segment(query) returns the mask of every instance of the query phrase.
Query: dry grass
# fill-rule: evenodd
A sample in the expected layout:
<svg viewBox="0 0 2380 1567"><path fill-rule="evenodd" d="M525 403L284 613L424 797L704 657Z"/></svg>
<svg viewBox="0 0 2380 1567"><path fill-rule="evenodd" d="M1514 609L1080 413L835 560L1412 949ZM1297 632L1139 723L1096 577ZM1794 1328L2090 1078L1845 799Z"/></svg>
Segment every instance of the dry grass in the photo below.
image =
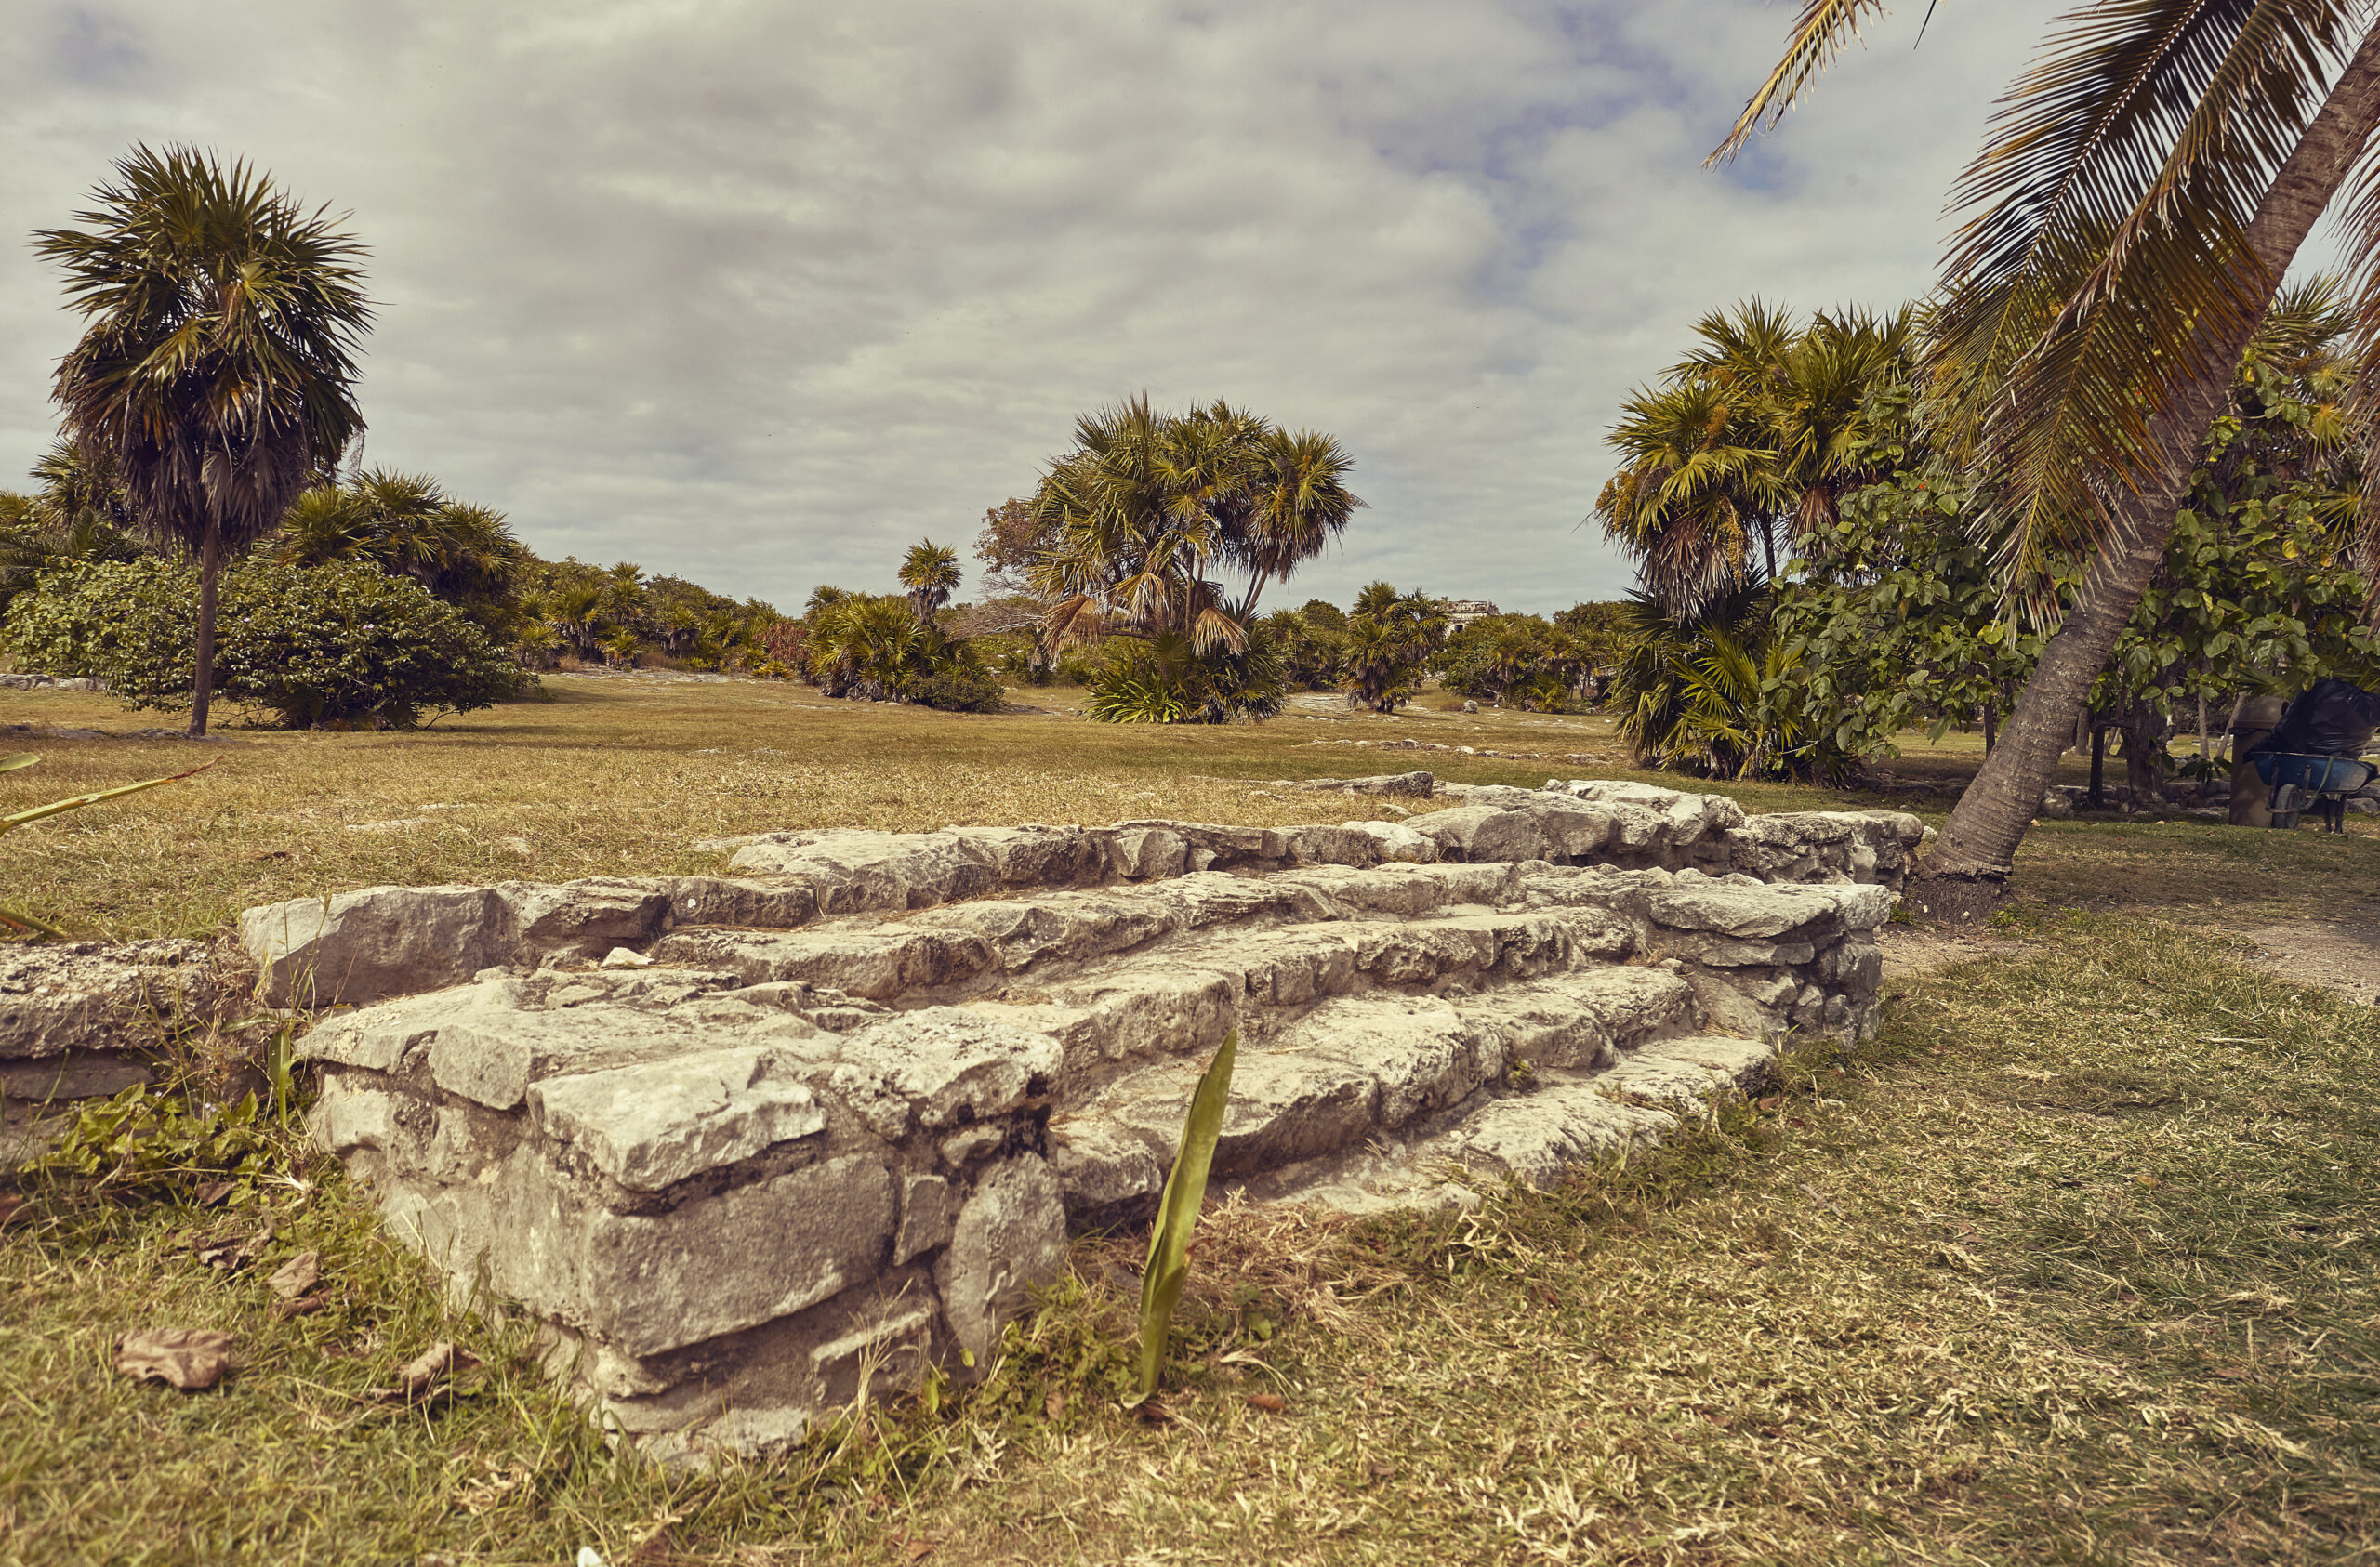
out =
<svg viewBox="0 0 2380 1567"><path fill-rule="evenodd" d="M1219 1212L1203 1227L1164 1421L1127 1416L1113 1402L1140 1245L1094 1240L978 1393L871 1411L783 1463L668 1477L611 1455L532 1368L512 1331L454 1313L327 1164L244 1188L235 1210L93 1205L70 1189L36 1192L0 1237L0 1563L566 1562L584 1543L622 1562L2241 1562L2357 1560L2380 1552L2380 1310L2374 1306L2380 1015L2241 965L2201 928L2243 901L2302 902L2342 870L2370 887L2374 840L2096 823L2037 832L2027 870L2066 902L2155 901L2177 924L2096 914L2029 915L2023 951L1907 981L1878 1045L1763 1109L1738 1106L1673 1145L1547 1193L1499 1192L1479 1215L1361 1222L1255 1211ZM845 707L786 689L588 683L555 705L506 709L455 735L260 737L196 787L133 797L96 833L19 833L1 846L48 912L104 899L120 928L204 928L243 901L369 881L698 865L694 836L839 820L898 825L1162 813L1280 821L1346 816L1345 802L1219 782L1432 767L1459 779L1521 783L1591 769L1306 745L1318 720L1185 734ZM156 1322L236 1331L246 1365L224 1389L189 1396L123 1383L107 1367L113 1335ZM21 801L169 769L188 748L116 740L42 743L47 779L7 778ZM1420 717L1321 731L1554 751L1606 749L1592 728ZM452 1399L408 1410L366 1395L437 1337L457 1337L487 1363ZM321 1250L337 1298L321 1315L274 1318L261 1274L305 1246ZM272 1214L280 1233L258 1265L227 1278L175 1237ZM1752 804L1812 804L1808 791L1729 789ZM351 823L416 816L430 826L351 835ZM34 698L42 723L74 722L70 698Z"/></svg>

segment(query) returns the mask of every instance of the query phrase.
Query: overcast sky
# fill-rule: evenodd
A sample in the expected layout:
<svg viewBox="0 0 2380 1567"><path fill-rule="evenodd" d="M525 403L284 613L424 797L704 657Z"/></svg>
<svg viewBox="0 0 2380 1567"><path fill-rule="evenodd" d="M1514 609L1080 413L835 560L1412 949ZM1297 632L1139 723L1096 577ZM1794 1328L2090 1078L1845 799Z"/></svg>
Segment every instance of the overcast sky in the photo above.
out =
<svg viewBox="0 0 2380 1567"><path fill-rule="evenodd" d="M1219 397L1342 439L1369 507L1286 595L1346 599L1371 579L1541 612L1623 590L1630 572L1580 521L1612 467L1602 441L1629 388L1677 358L1695 317L1754 292L1796 307L1895 303L1924 290L1943 244L1942 196L2056 7L2050 0L1945 0L1916 49L1920 0L1902 5L1777 134L1723 174L1699 165L1776 54L1792 7L1752 0L1360 0L1157 5L1103 0L433 4L389 0L56 5L34 2L0 33L0 215L17 234L61 223L133 142L185 141L256 160L305 201L351 210L379 307L362 389L372 462L435 474L457 495L498 507L540 554L640 564L794 610L817 583L887 591L900 552L922 535L966 548L986 507L1029 490L1079 412L1145 389L1160 405ZM77 331L52 273L21 244L0 246L0 488L52 438L49 375Z"/></svg>

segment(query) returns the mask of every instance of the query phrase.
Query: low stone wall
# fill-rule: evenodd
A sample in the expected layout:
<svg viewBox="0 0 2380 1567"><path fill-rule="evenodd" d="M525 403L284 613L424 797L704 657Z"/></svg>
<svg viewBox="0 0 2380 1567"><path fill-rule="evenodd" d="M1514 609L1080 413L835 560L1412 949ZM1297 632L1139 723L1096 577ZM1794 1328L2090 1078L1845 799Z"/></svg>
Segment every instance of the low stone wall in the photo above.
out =
<svg viewBox="0 0 2380 1567"><path fill-rule="evenodd" d="M1141 1221L1153 1210L1196 1074L1228 1031L1242 1039L1215 1180L1255 1200L1365 1208L1469 1202L1479 1179L1554 1180L1571 1163L1660 1135L1712 1094L1757 1086L1789 1034L1859 1040L1873 1030L1881 962L1875 941L1923 827L1888 811L1747 817L1726 799L1624 784L1554 781L1542 790L1440 787L1412 773L1350 791L1395 802L1430 788L1461 803L1403 821L1265 829L1163 821L906 834L801 830L739 840L725 875L367 890L246 911L240 928L269 1000L324 1011L298 1047L319 1074L312 1135L345 1160L399 1234L451 1276L538 1319L555 1361L610 1427L669 1459L764 1450L794 1439L871 1375L897 1384L929 1362L987 1361L1002 1326L1063 1264L1068 1231ZM0 974L0 1068L14 1098L107 1093L134 1079L158 1015L216 1009L232 983L194 942L14 949Z"/></svg>
<svg viewBox="0 0 2380 1567"><path fill-rule="evenodd" d="M983 1363L1005 1322L1062 1267L1068 1230L1140 1220L1153 1209L1195 1076L1227 1031L1243 1041L1215 1179L1254 1199L1367 1207L1469 1201L1468 1179L1554 1179L1568 1163L1661 1133L1714 1090L1756 1086L1790 1031L1856 1040L1873 1029L1882 924L1918 823L1883 812L1752 819L1717 797L1580 783L1541 791L1474 791L1461 807L1398 823L1274 829L1161 822L895 835L842 831L773 834L740 844L727 876L396 890L252 911L243 925L270 980L285 994L428 989L326 1017L301 1044L322 1078L312 1130L377 1194L392 1228L468 1289L484 1287L543 1322L556 1359L609 1426L668 1458L761 1450L795 1439L873 1369L891 1383L968 1350Z"/></svg>

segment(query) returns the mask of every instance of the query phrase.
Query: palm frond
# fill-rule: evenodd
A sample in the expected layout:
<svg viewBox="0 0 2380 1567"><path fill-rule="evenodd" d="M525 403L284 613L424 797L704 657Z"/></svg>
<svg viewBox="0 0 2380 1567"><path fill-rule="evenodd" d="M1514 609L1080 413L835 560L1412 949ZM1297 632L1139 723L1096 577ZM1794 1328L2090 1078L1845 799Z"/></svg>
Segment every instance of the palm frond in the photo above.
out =
<svg viewBox="0 0 2380 1567"><path fill-rule="evenodd" d="M1808 0L1790 31L1784 56L1746 104L1726 138L1705 159L1705 166L1732 160L1754 133L1773 126L1819 74L1829 68L1849 44L1858 38L1864 20L1884 14L1884 0Z"/></svg>

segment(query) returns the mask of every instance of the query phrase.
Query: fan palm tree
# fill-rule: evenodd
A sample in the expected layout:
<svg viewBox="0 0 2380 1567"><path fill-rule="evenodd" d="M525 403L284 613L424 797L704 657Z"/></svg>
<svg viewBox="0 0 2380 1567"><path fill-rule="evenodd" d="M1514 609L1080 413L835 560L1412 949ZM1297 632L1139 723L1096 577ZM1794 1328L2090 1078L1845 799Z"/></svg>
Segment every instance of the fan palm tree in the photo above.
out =
<svg viewBox="0 0 2380 1567"><path fill-rule="evenodd" d="M913 613L920 625L931 624L936 612L949 601L962 579L955 549L935 545L929 539L910 548L896 577L907 592Z"/></svg>
<svg viewBox="0 0 2380 1567"><path fill-rule="evenodd" d="M364 249L320 208L311 213L242 161L226 165L192 148L139 149L123 159L73 227L38 231L35 252L64 269L70 298L89 323L58 369L53 388L69 435L92 465L112 463L126 494L131 522L157 543L196 555L201 572L192 734L205 736L211 691L218 576L224 556L269 534L317 470L334 464L364 425L353 395L355 346L371 320L357 265Z"/></svg>
<svg viewBox="0 0 2380 1567"><path fill-rule="evenodd" d="M1596 508L1607 535L1635 558L1646 589L1674 607L1687 611L1734 591L1755 564L1773 580L1794 539L1834 520L1839 497L1885 471L1878 453L1895 434L1882 411L1896 406L1878 396L1909 379L1915 318L1907 309L1891 317L1819 312L1803 328L1789 314L1756 298L1696 323L1702 343L1657 387L1637 388L1609 438L1624 463L1600 494Z"/></svg>
<svg viewBox="0 0 2380 1567"><path fill-rule="evenodd" d="M472 611L495 628L509 631L519 616L514 596L529 557L498 511L449 498L434 479L374 467L333 485L308 489L291 507L275 539L276 553L288 564L319 565L339 560L362 560L389 574L409 576L434 595Z"/></svg>
<svg viewBox="0 0 2380 1567"><path fill-rule="evenodd" d="M1310 431L1284 432L1263 418L1219 402L1176 415L1158 415L1144 397L1078 421L1076 450L1053 461L1032 502L1035 527L1054 542L1033 567L1034 590L1051 601L1043 627L1051 645L1089 640L1119 630L1144 637L1170 633L1185 638L1197 654L1244 652L1261 592L1326 546L1364 503L1345 487L1353 461L1334 439ZM1246 586L1236 596L1221 577L1243 573Z"/></svg>
<svg viewBox="0 0 2380 1567"><path fill-rule="evenodd" d="M2093 0L2069 12L1996 114L1986 144L1952 197L1970 211L1946 260L1933 368L1951 413L1952 438L2000 498L1990 517L2014 599L2043 608L2045 570L2059 552L2081 552L2090 562L2008 724L1924 867L1923 902L1940 914L1970 915L1995 901L2089 691L2160 564L2210 428L2230 403L2244 354L2307 235L2363 166L2346 205L2358 303L2360 363L2380 341L2380 188L2365 157L2380 122L2380 25L2368 3L2325 0ZM1780 115L1882 7L1881 0L1805 0L1782 58L1713 158L1726 157Z"/></svg>

